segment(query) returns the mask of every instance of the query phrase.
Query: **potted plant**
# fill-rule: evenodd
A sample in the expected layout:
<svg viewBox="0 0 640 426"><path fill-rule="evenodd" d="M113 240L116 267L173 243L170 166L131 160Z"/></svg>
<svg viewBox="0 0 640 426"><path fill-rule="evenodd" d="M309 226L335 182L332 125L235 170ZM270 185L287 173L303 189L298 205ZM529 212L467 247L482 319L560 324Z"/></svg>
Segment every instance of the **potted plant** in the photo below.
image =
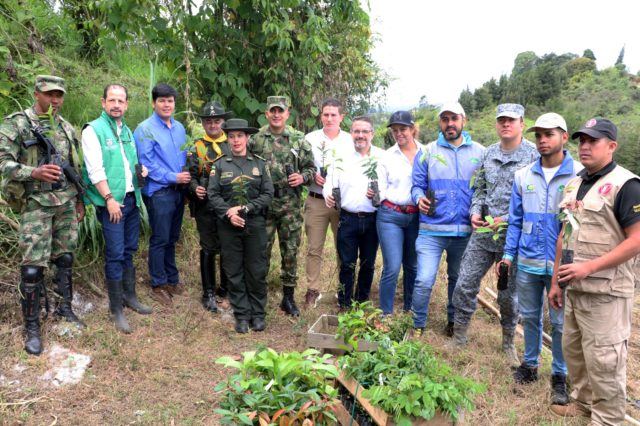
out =
<svg viewBox="0 0 640 426"><path fill-rule="evenodd" d="M369 183L368 188L372 190L374 194L371 200L373 206L376 207L380 206L381 202L378 184L377 163L377 158L372 156L368 156L362 160L362 166L364 170L364 174L368 179Z"/></svg>
<svg viewBox="0 0 640 426"><path fill-rule="evenodd" d="M574 251L568 248L569 243L573 232L579 228L579 223L573 212L573 210L568 207L564 207L557 216L563 225L562 232L562 247L560 265L571 264L574 260ZM560 287L564 288L569 282L560 283Z"/></svg>
<svg viewBox="0 0 640 426"><path fill-rule="evenodd" d="M217 385L214 389L224 395L216 412L221 415L221 423L231 425L267 425L274 424L288 426L334 425L336 420L333 410L336 403L337 391L327 380L336 378L338 374L337 367L328 361L331 355L320 356L318 351L311 349L301 352L278 353L272 349L267 348L259 351L244 352L241 359L227 356L217 359L216 363L235 369L236 373Z"/></svg>
<svg viewBox="0 0 640 426"><path fill-rule="evenodd" d="M246 222L243 229L245 234L248 235L249 233L247 224L248 218L247 212L248 196L248 192L250 185L250 183L253 178L247 175L241 174L235 178L231 181L232 189L232 196L237 205L241 207L238 213L241 218Z"/></svg>
<svg viewBox="0 0 640 426"><path fill-rule="evenodd" d="M340 188L335 186L335 177L337 173L343 170L341 166L342 162L342 157L337 156L335 148L332 151L333 161L333 165L334 171L332 175L332 195L334 199L335 203L334 207L340 215L341 207L341 195Z"/></svg>

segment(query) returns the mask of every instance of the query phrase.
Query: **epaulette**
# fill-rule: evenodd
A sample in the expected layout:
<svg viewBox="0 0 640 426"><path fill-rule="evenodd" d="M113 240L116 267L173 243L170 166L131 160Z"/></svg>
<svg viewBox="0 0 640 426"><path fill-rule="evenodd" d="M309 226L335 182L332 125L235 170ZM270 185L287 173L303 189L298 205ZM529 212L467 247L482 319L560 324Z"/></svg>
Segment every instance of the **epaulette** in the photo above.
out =
<svg viewBox="0 0 640 426"><path fill-rule="evenodd" d="M251 154L255 157L265 162L267 161L266 159L256 154Z"/></svg>
<svg viewBox="0 0 640 426"><path fill-rule="evenodd" d="M26 115L25 111L17 111L5 117L5 120L11 119L17 116L19 116L21 115L26 117Z"/></svg>
<svg viewBox="0 0 640 426"><path fill-rule="evenodd" d="M223 158L225 158L230 161L231 159L231 157L226 155L224 153L212 161L212 165L213 164L217 162Z"/></svg>

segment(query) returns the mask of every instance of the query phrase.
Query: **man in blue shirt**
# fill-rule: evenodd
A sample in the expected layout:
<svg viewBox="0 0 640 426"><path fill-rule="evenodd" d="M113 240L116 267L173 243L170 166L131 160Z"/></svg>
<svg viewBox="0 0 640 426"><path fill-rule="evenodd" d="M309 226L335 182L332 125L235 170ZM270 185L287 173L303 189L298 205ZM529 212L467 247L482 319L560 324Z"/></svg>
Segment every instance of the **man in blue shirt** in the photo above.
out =
<svg viewBox="0 0 640 426"><path fill-rule="evenodd" d="M140 164L144 165L148 170L148 176L142 192L144 202L148 211L151 234L149 245L148 262L153 298L166 306L172 304L171 296L182 293L175 259L175 245L179 238L184 210L184 191L191 178L190 173L182 170L186 163L186 152L183 148L186 138L186 133L182 124L173 119L177 94L174 88L166 84L158 84L152 90L152 103L154 111L152 115L138 126L134 134Z"/></svg>
<svg viewBox="0 0 640 426"><path fill-rule="evenodd" d="M538 379L539 360L542 346L544 291L550 289L555 257L556 242L560 233L561 223L557 216L564 188L582 167L564 148L568 139L567 126L563 117L555 113L547 113L539 117L534 126L527 131L535 133L535 140L540 159L515 173L509 210L508 228L502 263L506 263L510 269L513 261L517 261L516 286L520 312L523 320L525 346L523 363L514 372L514 382L521 384L532 383ZM549 311L552 333L552 404L565 405L569 402L566 387L567 369L562 350L563 310L550 307Z"/></svg>

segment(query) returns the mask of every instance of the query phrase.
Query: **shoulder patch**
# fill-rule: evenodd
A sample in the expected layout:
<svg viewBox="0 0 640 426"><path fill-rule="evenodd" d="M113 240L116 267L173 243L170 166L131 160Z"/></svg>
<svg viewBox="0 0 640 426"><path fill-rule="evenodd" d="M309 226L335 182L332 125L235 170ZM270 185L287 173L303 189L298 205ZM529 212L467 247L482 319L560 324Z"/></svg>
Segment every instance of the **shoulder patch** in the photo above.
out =
<svg viewBox="0 0 640 426"><path fill-rule="evenodd" d="M634 213L640 213L640 204L636 205L634 205L633 208Z"/></svg>

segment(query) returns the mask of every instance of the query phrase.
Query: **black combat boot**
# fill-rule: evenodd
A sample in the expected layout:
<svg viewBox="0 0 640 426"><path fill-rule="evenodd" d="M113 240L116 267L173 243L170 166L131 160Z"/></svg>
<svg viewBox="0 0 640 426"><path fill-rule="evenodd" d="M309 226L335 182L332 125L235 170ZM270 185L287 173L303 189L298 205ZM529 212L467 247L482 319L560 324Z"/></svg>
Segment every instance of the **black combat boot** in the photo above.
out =
<svg viewBox="0 0 640 426"><path fill-rule="evenodd" d="M73 255L70 253L65 253L53 261L56 266L56 272L54 278L55 288L54 290L61 300L58 300L55 311L56 315L63 317L67 321L75 323L80 327L86 327L86 324L76 316L72 309L72 301L73 297L72 284L72 275Z"/></svg>
<svg viewBox="0 0 640 426"><path fill-rule="evenodd" d="M569 404L569 397L567 391L566 376L562 374L553 374L551 377L551 405L565 405Z"/></svg>
<svg viewBox="0 0 640 426"><path fill-rule="evenodd" d="M294 296L295 287L283 286L283 297L281 302L280 307L286 314L293 316L299 316L300 314L299 310L295 303Z"/></svg>
<svg viewBox="0 0 640 426"><path fill-rule="evenodd" d="M209 311L215 313L218 311L215 295L216 279L214 265L215 267L215 253L207 250L200 250L200 268L203 291L202 302L204 308Z"/></svg>
<svg viewBox="0 0 640 426"><path fill-rule="evenodd" d="M43 283L43 267L35 266L25 265L21 267L20 297L23 316L24 317L26 338L25 341L25 351L30 354L39 355L43 350L41 341L39 317L40 317L40 294Z"/></svg>
<svg viewBox="0 0 640 426"><path fill-rule="evenodd" d="M106 283L108 291L109 301L109 307L116 329L127 334L132 332L123 312L123 280L107 280Z"/></svg>
<svg viewBox="0 0 640 426"><path fill-rule="evenodd" d="M135 268L132 268L123 270L123 301L125 306L140 314L147 315L152 313L152 308L143 304L138 301L136 293L136 279Z"/></svg>
<svg viewBox="0 0 640 426"><path fill-rule="evenodd" d="M523 363L518 367L517 367L513 373L513 377L515 382L519 384L527 384L532 383L538 380L538 368L527 365Z"/></svg>
<svg viewBox="0 0 640 426"><path fill-rule="evenodd" d="M220 284L217 288L216 295L221 298L226 298L227 296L229 285L228 277L226 275L222 266L222 254L220 254L219 259Z"/></svg>

